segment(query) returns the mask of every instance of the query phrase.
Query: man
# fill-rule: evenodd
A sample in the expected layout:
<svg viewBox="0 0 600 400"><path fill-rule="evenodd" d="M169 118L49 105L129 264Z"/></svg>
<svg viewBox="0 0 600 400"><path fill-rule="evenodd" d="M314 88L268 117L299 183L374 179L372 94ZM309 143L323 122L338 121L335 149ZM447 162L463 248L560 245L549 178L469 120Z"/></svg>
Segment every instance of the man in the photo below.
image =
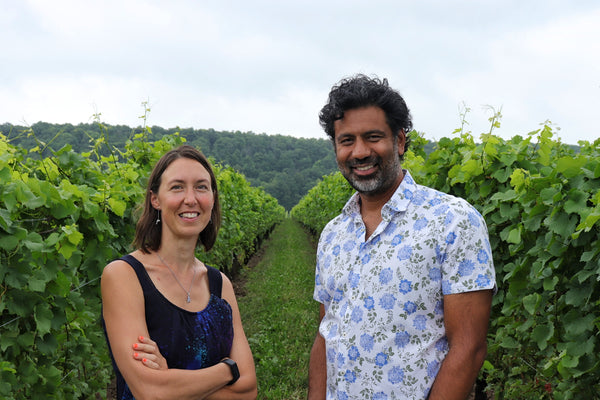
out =
<svg viewBox="0 0 600 400"><path fill-rule="evenodd" d="M401 169L401 162L411 140L406 134L412 129L410 113L402 97L383 80L360 75L343 80L331 89L328 102L320 112L320 123L333 142L339 170L356 190L339 216L330 221L321 234L318 248L314 298L320 302L320 326L311 351L309 371L309 399L466 399L471 391L487 352L486 339L495 277L486 224L480 214L464 200L416 184L408 171Z"/></svg>

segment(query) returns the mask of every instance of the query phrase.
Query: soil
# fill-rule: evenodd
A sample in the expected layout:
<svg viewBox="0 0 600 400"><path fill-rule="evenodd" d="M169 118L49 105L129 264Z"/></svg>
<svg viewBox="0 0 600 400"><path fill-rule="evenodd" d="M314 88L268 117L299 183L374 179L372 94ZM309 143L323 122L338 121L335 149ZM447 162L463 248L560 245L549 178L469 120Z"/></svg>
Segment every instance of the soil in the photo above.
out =
<svg viewBox="0 0 600 400"><path fill-rule="evenodd" d="M244 273L239 273L234 276L231 280L234 290L236 297L243 297L247 295L247 291L245 287L247 280ZM244 266L244 270L249 270L254 268L262 259L264 255L265 251L265 247L263 244L259 249L250 259L246 265Z"/></svg>
<svg viewBox="0 0 600 400"><path fill-rule="evenodd" d="M109 384L107 388L107 395L106 400L116 400L117 398L116 383L116 378L113 378ZM97 400L98 400L102 399L101 398L98 393L96 396Z"/></svg>

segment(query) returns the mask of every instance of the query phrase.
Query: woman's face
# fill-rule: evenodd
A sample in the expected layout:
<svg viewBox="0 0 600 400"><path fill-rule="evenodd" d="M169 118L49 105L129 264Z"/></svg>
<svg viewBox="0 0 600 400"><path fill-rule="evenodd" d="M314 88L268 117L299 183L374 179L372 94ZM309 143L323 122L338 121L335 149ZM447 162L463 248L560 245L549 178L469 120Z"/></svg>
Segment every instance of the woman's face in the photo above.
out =
<svg viewBox="0 0 600 400"><path fill-rule="evenodd" d="M212 190L210 174L198 161L187 158L179 158L171 163L162 174L158 193L152 193L151 200L153 207L161 212L163 238L167 235L183 238L189 236L197 240L198 235L202 232L209 223L214 202L214 195Z"/></svg>

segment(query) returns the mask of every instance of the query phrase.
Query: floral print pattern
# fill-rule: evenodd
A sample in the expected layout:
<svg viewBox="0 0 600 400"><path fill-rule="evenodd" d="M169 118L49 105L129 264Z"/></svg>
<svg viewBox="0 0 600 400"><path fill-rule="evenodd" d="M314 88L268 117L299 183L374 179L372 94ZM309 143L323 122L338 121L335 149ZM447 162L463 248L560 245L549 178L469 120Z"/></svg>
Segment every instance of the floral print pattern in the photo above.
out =
<svg viewBox="0 0 600 400"><path fill-rule="evenodd" d="M417 184L406 170L405 177L395 193L382 210L382 221L370 237L365 240L365 227L360 214L359 198L356 193L348 202L340 215L332 220L323 231L318 245L314 298L325 306L325 314L319 329L326 342L327 372L327 399L423 399L427 396L448 349L443 320L443 295L495 288L495 276L487 228L481 215L466 201Z"/></svg>

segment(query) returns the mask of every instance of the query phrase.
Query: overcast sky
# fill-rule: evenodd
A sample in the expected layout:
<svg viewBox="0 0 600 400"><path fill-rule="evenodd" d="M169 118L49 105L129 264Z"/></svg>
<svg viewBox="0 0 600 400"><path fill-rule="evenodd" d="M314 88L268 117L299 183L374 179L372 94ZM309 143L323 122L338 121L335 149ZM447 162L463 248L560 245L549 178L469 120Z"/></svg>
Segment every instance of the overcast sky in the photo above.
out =
<svg viewBox="0 0 600 400"><path fill-rule="evenodd" d="M123 0L90 1L86 0L0 0L0 121L29 126L37 122L70 123L91 122L97 112L104 124L142 125L143 101L151 108L146 124L153 126L224 130L325 138L317 118L331 86L344 77L360 72L385 78L404 96L413 116L414 127L432 141L451 134L460 124L462 110L468 106L468 128L476 137L489 129L490 106L502 111L502 128L495 132L506 139L538 129L547 120L553 122L562 141L575 145L579 139L592 141L600 137L600 2L593 0L487 0L356 1L298 0L279 1Z"/></svg>

